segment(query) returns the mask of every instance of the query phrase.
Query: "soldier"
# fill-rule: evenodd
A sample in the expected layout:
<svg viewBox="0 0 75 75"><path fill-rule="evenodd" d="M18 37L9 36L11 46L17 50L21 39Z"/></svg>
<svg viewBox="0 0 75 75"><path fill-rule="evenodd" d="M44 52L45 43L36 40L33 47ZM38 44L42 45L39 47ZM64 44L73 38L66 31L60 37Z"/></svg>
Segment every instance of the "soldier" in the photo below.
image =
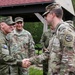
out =
<svg viewBox="0 0 75 75"><path fill-rule="evenodd" d="M11 16L9 16L6 18L6 22L10 27L10 28L12 32L15 28L15 22L13 21ZM10 48L9 43L10 45L8 38L9 40L10 31L6 36L7 42L8 47L9 46L8 48L10 49Z"/></svg>
<svg viewBox="0 0 75 75"><path fill-rule="evenodd" d="M31 33L24 29L23 30L24 22L22 17L16 17L15 20L15 29L10 33L8 41L9 39L10 43L10 54L14 57L19 60L33 56L34 56L35 52L34 45L34 43ZM11 67L10 70L11 75L28 75L28 68L17 67L13 66L15 67Z"/></svg>
<svg viewBox="0 0 75 75"><path fill-rule="evenodd" d="M11 56L10 57L9 52L7 44L6 35L11 32L10 26L8 25L7 24L5 18L6 20L5 16L4 18L0 20L0 75L9 75L9 65L14 66L21 66L25 67L25 64L24 66L23 61L19 60L17 60Z"/></svg>
<svg viewBox="0 0 75 75"><path fill-rule="evenodd" d="M48 74L49 75L75 75L75 45L74 47L75 43L75 30L74 32L73 28L71 28L69 24L65 22L64 23L62 19L63 15L63 11L60 5L56 3L53 3L51 4L46 7L46 12L42 15L44 15L46 20L47 20L48 24L49 24L54 28L55 32L53 35L53 36L49 42L49 48L48 46L49 52L50 53L46 52L41 55L34 57L33 57L28 60L32 63L36 63L40 62L45 59L47 58L49 59ZM26 65L28 62L27 60ZM24 59L23 61L25 61Z"/></svg>
<svg viewBox="0 0 75 75"><path fill-rule="evenodd" d="M43 33L41 38L40 43L42 44L43 50L48 47L49 43L49 39L52 35L51 34L51 29L48 29L47 31Z"/></svg>
<svg viewBox="0 0 75 75"><path fill-rule="evenodd" d="M48 29L47 31L43 33L41 38L40 43L41 43L43 47L43 51L44 53L47 48L48 47L50 38L52 37L53 31L52 29ZM43 60L43 75L47 75L48 71L48 58L47 60Z"/></svg>

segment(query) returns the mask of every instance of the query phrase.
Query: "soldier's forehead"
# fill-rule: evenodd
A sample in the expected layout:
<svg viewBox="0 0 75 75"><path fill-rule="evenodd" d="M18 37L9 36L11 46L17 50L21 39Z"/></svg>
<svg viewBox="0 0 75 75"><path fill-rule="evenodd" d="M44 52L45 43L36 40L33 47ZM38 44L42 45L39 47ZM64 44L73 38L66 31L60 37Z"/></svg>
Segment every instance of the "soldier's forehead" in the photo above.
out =
<svg viewBox="0 0 75 75"><path fill-rule="evenodd" d="M5 25L6 24L7 25L4 21L0 23L1 24Z"/></svg>

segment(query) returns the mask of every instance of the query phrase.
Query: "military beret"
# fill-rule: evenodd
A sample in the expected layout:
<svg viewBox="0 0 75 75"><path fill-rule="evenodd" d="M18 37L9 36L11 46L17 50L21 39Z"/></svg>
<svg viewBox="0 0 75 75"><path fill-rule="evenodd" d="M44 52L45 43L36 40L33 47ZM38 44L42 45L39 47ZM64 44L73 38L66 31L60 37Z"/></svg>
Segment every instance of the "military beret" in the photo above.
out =
<svg viewBox="0 0 75 75"><path fill-rule="evenodd" d="M58 9L62 7L57 3L53 2L55 3L52 3L47 6L46 6L45 10L46 8L46 12L44 12L43 16L44 16L54 9Z"/></svg>
<svg viewBox="0 0 75 75"><path fill-rule="evenodd" d="M23 18L21 17L16 17L15 19L15 23L20 21L23 22Z"/></svg>

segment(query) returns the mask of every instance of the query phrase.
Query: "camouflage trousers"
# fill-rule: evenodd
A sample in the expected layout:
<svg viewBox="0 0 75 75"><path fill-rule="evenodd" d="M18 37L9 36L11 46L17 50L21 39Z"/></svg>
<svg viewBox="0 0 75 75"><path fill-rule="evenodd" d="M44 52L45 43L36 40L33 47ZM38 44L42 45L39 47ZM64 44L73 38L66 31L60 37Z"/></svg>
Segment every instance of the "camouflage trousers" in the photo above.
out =
<svg viewBox="0 0 75 75"><path fill-rule="evenodd" d="M2 67L0 68L0 75L11 75L9 74L9 66L3 68ZM1 65L0 65L1 66Z"/></svg>
<svg viewBox="0 0 75 75"><path fill-rule="evenodd" d="M10 66L10 75L29 75L28 69L26 68L19 67L15 66Z"/></svg>

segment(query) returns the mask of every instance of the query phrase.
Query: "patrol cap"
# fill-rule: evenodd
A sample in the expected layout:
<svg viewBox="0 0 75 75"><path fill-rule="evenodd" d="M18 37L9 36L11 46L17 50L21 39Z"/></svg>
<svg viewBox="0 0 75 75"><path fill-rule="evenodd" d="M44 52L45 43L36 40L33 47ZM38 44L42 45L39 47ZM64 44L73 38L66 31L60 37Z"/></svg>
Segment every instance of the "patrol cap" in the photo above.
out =
<svg viewBox="0 0 75 75"><path fill-rule="evenodd" d="M21 17L16 17L15 19L15 23L20 21L23 22L23 18Z"/></svg>
<svg viewBox="0 0 75 75"><path fill-rule="evenodd" d="M5 21L9 26L10 24L10 26L15 24L15 23L12 19L12 17L7 17Z"/></svg>
<svg viewBox="0 0 75 75"><path fill-rule="evenodd" d="M3 22L4 22L8 25L10 26L15 24L15 22L13 22L11 18L7 17L1 17L0 19L0 23Z"/></svg>
<svg viewBox="0 0 75 75"><path fill-rule="evenodd" d="M43 16L47 15L48 13L54 9L58 9L62 7L57 3L53 2L55 3L52 3L47 6L46 6L45 10L46 8L46 12L44 12Z"/></svg>

